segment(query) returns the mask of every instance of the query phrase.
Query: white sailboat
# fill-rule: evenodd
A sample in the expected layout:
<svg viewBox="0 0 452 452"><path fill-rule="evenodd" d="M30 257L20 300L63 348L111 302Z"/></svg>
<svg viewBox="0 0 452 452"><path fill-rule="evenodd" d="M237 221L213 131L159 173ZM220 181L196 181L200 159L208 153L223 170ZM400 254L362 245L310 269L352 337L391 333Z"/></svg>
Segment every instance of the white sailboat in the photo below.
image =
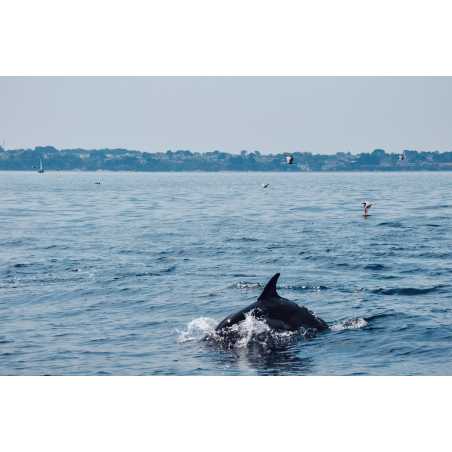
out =
<svg viewBox="0 0 452 452"><path fill-rule="evenodd" d="M38 173L44 173L44 170L42 168L42 160L40 157L40 170L39 168Z"/></svg>

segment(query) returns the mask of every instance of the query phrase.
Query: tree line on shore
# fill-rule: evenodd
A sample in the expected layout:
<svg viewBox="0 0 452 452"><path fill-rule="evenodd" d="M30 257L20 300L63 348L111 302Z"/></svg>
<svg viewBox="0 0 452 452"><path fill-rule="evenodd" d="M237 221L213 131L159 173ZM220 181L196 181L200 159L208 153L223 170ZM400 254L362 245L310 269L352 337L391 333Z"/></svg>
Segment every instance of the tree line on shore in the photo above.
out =
<svg viewBox="0 0 452 452"><path fill-rule="evenodd" d="M0 146L0 170L35 171L41 157L44 170L69 170L92 171L104 170L115 171L291 171L402 171L425 170L452 170L452 152L420 152L413 150L404 150L401 154L387 153L381 149L376 149L372 152L353 155L341 151L333 155L313 154L309 152L290 152L261 155L258 151L250 152L243 150L238 155L216 150L212 152L192 152L188 150L169 151L152 153L121 149L102 149L98 150L70 149L58 150L51 146L4 151ZM294 156L294 165L286 165L285 154ZM398 156L402 154L406 157L402 161Z"/></svg>

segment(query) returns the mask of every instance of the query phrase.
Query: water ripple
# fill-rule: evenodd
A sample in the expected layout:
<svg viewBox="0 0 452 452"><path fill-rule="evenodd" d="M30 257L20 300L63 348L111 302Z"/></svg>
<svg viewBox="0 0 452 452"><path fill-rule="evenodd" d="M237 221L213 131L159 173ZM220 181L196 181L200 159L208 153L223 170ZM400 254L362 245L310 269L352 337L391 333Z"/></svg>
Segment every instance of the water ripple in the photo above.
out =
<svg viewBox="0 0 452 452"><path fill-rule="evenodd" d="M445 202L452 193L452 181L447 173L265 173L273 190L261 190L262 173L138 173L0 172L0 375L435 375L451 375L452 293L450 206ZM272 275L280 272L279 294L318 313L331 328L323 333L275 333L257 319L250 318L239 328L239 341L207 340L220 318L255 301ZM377 202L368 218L363 218L361 201ZM100 180L101 190L92 183Z"/></svg>

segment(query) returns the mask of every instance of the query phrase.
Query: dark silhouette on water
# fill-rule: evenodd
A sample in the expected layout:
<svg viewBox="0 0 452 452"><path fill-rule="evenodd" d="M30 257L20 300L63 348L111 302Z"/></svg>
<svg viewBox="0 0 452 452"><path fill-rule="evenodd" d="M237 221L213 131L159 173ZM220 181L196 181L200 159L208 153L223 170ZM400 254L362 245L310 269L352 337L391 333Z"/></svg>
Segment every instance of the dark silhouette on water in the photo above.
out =
<svg viewBox="0 0 452 452"><path fill-rule="evenodd" d="M295 331L301 328L308 329L314 329L318 331L322 331L328 329L328 325L321 319L308 309L294 302L279 296L276 290L276 284L280 274L278 273L272 277L256 302L240 310L233 313L220 322L215 331L226 330L232 326L244 320L247 313L253 311L254 317L265 322L271 328L276 330L291 331Z"/></svg>

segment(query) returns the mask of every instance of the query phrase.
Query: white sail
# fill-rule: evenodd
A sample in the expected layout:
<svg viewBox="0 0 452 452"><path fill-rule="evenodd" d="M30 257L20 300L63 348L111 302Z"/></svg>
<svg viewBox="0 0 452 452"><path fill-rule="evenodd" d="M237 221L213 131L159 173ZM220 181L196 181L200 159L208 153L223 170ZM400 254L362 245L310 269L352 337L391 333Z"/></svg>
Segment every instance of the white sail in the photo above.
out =
<svg viewBox="0 0 452 452"><path fill-rule="evenodd" d="M40 171L42 171L42 160L40 157Z"/></svg>

